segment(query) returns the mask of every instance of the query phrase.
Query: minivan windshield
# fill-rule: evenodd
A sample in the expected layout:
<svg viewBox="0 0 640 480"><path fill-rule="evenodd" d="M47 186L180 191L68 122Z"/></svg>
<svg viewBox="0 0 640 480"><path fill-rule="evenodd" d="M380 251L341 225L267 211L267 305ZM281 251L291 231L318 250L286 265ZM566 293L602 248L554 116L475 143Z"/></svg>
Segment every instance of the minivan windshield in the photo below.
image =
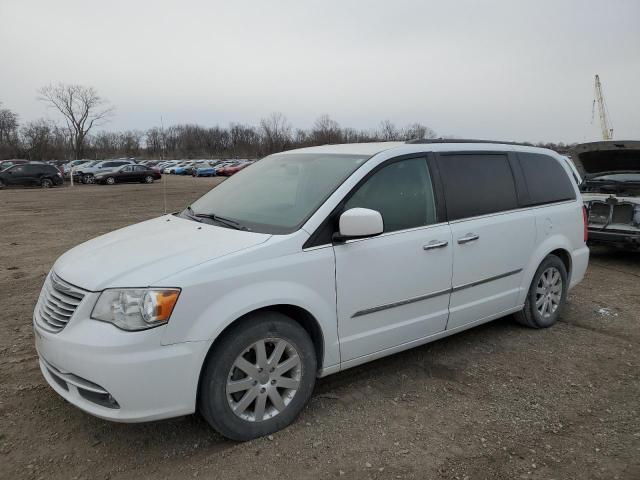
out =
<svg viewBox="0 0 640 480"><path fill-rule="evenodd" d="M181 216L203 220L205 216L210 217L206 220L216 224L215 216L225 220L231 220L242 229L264 233L285 234L297 231L338 186L369 158L369 156L319 153L283 153L269 156L245 168L216 187L195 202ZM221 220L220 225L226 226Z"/></svg>

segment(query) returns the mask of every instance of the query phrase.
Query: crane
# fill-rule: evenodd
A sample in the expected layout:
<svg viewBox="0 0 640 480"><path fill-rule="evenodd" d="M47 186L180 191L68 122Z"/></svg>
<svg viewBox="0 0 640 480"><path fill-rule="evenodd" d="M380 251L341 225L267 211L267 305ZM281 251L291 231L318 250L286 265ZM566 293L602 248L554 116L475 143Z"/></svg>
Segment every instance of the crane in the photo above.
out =
<svg viewBox="0 0 640 480"><path fill-rule="evenodd" d="M603 140L611 140L613 136L613 130L608 117L608 110L606 106L603 94L601 82L600 83L599 75L595 74L595 97L593 101L592 119L593 119L596 103L598 107L602 136Z"/></svg>

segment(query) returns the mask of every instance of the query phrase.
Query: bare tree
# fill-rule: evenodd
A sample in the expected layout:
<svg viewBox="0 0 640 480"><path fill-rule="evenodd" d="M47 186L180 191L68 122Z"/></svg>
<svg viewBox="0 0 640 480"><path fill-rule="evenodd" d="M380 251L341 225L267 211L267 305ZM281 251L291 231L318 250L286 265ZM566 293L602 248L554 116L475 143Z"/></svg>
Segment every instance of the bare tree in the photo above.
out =
<svg viewBox="0 0 640 480"><path fill-rule="evenodd" d="M312 132L312 137L314 142L319 145L340 143L342 140L342 133L339 124L328 115L325 114L319 117L315 122Z"/></svg>
<svg viewBox="0 0 640 480"><path fill-rule="evenodd" d="M292 136L291 126L288 122L286 118L282 113L274 112L267 117L260 120L260 130L267 155L268 154L285 150L291 142Z"/></svg>
<svg viewBox="0 0 640 480"><path fill-rule="evenodd" d="M113 108L93 87L80 85L59 83L55 85L52 84L39 89L39 99L47 103L61 113L64 117L69 134L74 156L77 160L84 156L85 141L92 128L101 124L112 114Z"/></svg>
<svg viewBox="0 0 640 480"><path fill-rule="evenodd" d="M420 123L414 123L407 126L403 129L402 136L403 140L424 139L433 139L437 138L436 132L430 128Z"/></svg>
<svg viewBox="0 0 640 480"><path fill-rule="evenodd" d="M0 108L0 159L15 156L19 149L17 132L19 123L18 120L18 115L14 112L5 108ZM0 101L0 107L2 105Z"/></svg>
<svg viewBox="0 0 640 480"><path fill-rule="evenodd" d="M398 140L400 136L398 130L394 124L390 120L386 120L381 123L379 129L378 135L381 140L388 141Z"/></svg>

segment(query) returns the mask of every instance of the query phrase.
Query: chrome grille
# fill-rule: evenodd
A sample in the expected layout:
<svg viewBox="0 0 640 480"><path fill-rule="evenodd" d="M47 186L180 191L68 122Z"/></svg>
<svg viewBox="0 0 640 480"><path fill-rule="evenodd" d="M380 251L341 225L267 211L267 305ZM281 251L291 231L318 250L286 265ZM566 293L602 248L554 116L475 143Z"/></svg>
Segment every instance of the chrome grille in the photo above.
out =
<svg viewBox="0 0 640 480"><path fill-rule="evenodd" d="M38 310L37 319L39 326L48 331L54 333L61 331L67 324L78 306L84 297L86 292L64 281L52 272L45 282L43 288L41 302Z"/></svg>

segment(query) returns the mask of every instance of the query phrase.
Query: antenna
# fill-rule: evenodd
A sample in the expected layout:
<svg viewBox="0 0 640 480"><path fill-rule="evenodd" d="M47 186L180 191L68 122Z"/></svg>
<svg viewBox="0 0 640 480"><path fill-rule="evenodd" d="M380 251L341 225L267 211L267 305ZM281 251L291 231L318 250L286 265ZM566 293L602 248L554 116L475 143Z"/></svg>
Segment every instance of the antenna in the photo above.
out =
<svg viewBox="0 0 640 480"><path fill-rule="evenodd" d="M162 178L163 190L163 202L164 214L167 214L167 206L166 183L166 178L161 171ZM164 151L166 142L165 139L163 119L162 115L160 116L161 124L162 143L161 150L161 160L164 160Z"/></svg>

